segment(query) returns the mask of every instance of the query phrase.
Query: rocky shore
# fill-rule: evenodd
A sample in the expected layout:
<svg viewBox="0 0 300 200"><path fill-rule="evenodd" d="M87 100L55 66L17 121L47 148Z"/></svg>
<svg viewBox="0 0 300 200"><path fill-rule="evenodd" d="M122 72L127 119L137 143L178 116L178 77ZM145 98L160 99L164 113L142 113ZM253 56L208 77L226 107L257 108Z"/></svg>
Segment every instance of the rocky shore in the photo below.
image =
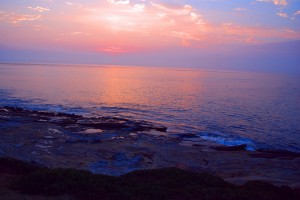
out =
<svg viewBox="0 0 300 200"><path fill-rule="evenodd" d="M206 172L219 176L232 183L243 184L248 181L255 180L267 181L276 185L285 185L295 188L300 188L300 157L299 153L263 149L255 151L245 151L245 145L241 145L228 147L219 145L211 146L183 142L183 136L169 137L167 133L167 127L144 121L137 121L112 117L87 118L79 115L33 111L10 107L0 107L0 156L15 158L41 167L58 168L72 168L86 170L96 174L103 174L115 176L119 176L136 170L174 167L196 172Z"/></svg>

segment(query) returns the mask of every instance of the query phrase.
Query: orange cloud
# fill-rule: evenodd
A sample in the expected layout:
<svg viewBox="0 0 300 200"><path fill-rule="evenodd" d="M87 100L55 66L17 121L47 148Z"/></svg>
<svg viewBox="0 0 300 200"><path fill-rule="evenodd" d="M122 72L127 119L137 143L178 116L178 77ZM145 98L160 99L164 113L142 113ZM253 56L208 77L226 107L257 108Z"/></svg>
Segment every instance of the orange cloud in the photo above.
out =
<svg viewBox="0 0 300 200"><path fill-rule="evenodd" d="M41 15L28 15L16 14L12 14L9 16L9 20L13 23L17 23L25 21L32 21L39 20L41 19Z"/></svg>
<svg viewBox="0 0 300 200"><path fill-rule="evenodd" d="M200 11L190 5L175 6L150 2L143 2L135 3L125 0L110 0L88 7L77 3L65 2L60 2L63 6L62 12L50 12L45 15L41 12L40 15L29 15L0 13L0 19L14 23L18 23L24 21L28 21L24 26L20 23L18 27L28 36L26 43L33 41L38 37L40 38L39 42L51 46L56 45L60 47L66 47L88 51L98 51L113 54L170 47L187 46L195 48L203 48L212 45L217 45L227 43L258 43L278 41L286 39L300 39L299 32L288 29L276 28L257 26L243 26L232 23L214 24L204 17ZM240 8L236 11L244 10ZM14 31L15 35L19 31ZM35 31L33 35L31 31Z"/></svg>
<svg viewBox="0 0 300 200"><path fill-rule="evenodd" d="M288 4L286 0L273 0L273 2L276 6L277 5L287 6Z"/></svg>
<svg viewBox="0 0 300 200"><path fill-rule="evenodd" d="M104 36L105 39L113 41L114 45L113 46L127 45L129 40L132 48L138 48L145 45L151 48L155 46L164 45L188 44L188 40L202 40L202 35L206 30L204 19L200 13L191 6L187 5L176 7L170 7L165 5L152 3L150 4L124 4L128 1L122 1L123 3L117 3L115 2L100 8L85 9L85 15L81 17L81 23L89 23L88 27L93 27L89 32L102 34L100 32L109 34L111 36Z"/></svg>
<svg viewBox="0 0 300 200"><path fill-rule="evenodd" d="M39 20L41 19L41 15L33 15L21 14L11 13L7 13L3 11L0 11L0 20L2 20L6 22L15 24L20 22L27 21L32 21Z"/></svg>

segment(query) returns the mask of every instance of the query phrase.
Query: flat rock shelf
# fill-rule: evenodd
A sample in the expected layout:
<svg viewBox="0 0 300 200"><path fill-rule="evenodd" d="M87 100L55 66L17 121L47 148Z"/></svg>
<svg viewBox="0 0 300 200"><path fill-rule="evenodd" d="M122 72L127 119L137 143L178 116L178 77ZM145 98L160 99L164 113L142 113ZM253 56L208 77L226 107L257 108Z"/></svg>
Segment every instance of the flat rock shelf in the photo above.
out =
<svg viewBox="0 0 300 200"><path fill-rule="evenodd" d="M298 153L263 149L255 151L245 151L245 145L230 147L223 146L189 145L182 145L182 136L175 137L167 135L167 127L145 121L140 121L111 117L99 117L89 118L73 114L32 111L11 107L0 107L0 156L14 158L38 165L53 168L67 168L84 169L96 174L119 176L136 170L172 167L200 172L208 172L222 177L227 181L237 184L242 184L250 180L261 180L270 182L277 185L287 185L293 187L300 187L300 158Z"/></svg>

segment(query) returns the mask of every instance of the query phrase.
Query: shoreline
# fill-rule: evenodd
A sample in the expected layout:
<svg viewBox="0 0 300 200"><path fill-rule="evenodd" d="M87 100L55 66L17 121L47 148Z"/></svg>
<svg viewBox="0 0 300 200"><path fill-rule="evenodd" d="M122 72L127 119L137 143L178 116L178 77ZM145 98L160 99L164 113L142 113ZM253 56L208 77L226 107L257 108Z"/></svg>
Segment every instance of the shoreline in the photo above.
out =
<svg viewBox="0 0 300 200"><path fill-rule="evenodd" d="M229 147L218 145L211 147L204 145L187 144L183 145L180 138L165 138L166 127L144 121L135 121L117 118L87 118L77 115L31 111L18 108L2 107L0 111L0 157L10 157L46 167L55 168L71 168L87 170L97 174L104 174L118 176L137 170L173 167L196 172L206 172L217 175L234 184L243 184L248 181L255 180L267 181L276 185L285 185L295 188L300 188L300 173L298 169L300 165L300 154L292 152L264 150L254 151L246 151L243 145Z"/></svg>

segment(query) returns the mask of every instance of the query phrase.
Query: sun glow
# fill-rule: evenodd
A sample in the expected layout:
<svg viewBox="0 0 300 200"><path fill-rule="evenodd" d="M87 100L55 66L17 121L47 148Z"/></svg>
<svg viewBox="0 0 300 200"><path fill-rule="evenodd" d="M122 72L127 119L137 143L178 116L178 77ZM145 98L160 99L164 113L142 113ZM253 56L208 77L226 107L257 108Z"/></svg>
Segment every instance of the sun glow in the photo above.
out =
<svg viewBox="0 0 300 200"><path fill-rule="evenodd" d="M154 1L107 0L95 3L64 2L58 3L62 8L59 13L55 8L42 5L31 5L26 7L27 11L23 14L12 12L5 12L0 10L0 23L13 24L11 28L16 29L9 34L2 33L1 37L8 36L2 41L18 41L18 44L26 44L37 40L45 45L54 46L54 45L82 49L92 51L99 51L107 53L120 53L145 50L146 51L156 49L180 47L202 48L209 46L231 43L246 44L250 43L254 44L263 42L267 39L273 41L287 39L300 39L299 31L291 29L271 28L260 26L247 26L228 21L221 23L212 23L202 10L191 5L185 4L179 4L161 3ZM246 12L247 9L239 8L232 12ZM19 30L23 32L22 36L18 35ZM22 41L26 35L26 40ZM293 18L298 17L295 14Z"/></svg>
<svg viewBox="0 0 300 200"><path fill-rule="evenodd" d="M187 46L193 44L187 40L192 40L197 41L201 40L203 32L206 32L206 25L200 13L195 10L192 6L187 5L175 7L166 7L168 6L153 3L143 4L135 4L125 3L125 1L109 1L109 3L104 7L96 9L86 9L86 14L82 19L82 23L90 23L90 26L96 29L110 33L113 41L113 43L119 43L112 46L114 48L108 47L103 49L122 49L126 40L131 41L130 45L132 49L138 49L142 46L146 46L149 48L155 48L162 45L167 46L180 45ZM148 40L144 40L146 36Z"/></svg>

